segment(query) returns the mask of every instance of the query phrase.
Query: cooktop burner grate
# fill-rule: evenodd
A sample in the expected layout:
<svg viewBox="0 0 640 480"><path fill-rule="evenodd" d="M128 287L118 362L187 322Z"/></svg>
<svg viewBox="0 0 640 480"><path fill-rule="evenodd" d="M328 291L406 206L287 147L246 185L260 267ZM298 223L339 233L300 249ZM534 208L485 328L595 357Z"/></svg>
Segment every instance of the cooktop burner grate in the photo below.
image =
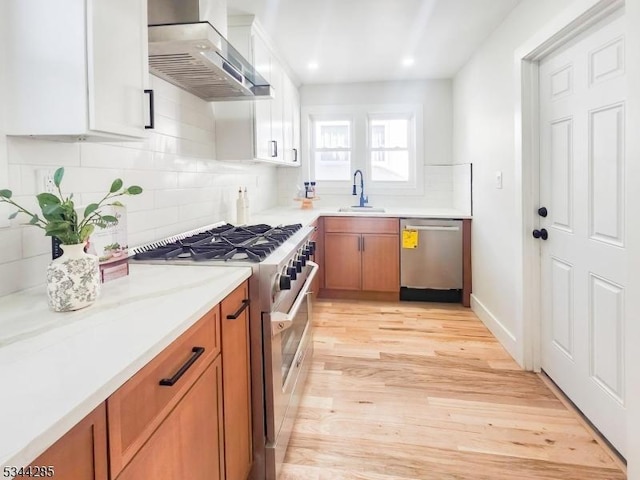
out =
<svg viewBox="0 0 640 480"><path fill-rule="evenodd" d="M136 249L134 260L171 260L202 261L206 260L259 262L263 260L288 238L301 228L302 224L297 224L273 227L263 224L237 227L228 224L186 236L173 237L165 241L157 242Z"/></svg>

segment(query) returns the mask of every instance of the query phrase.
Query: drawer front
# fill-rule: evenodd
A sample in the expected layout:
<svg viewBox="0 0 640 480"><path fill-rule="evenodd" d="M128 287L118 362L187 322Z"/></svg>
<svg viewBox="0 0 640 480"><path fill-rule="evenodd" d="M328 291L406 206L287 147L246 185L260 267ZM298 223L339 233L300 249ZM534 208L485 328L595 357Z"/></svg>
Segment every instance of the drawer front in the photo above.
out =
<svg viewBox="0 0 640 480"><path fill-rule="evenodd" d="M219 355L221 349L219 304L144 367L107 399L111 479L115 477L130 460L215 357ZM159 384L163 380L176 380L172 386ZM202 353L196 347L205 348Z"/></svg>
<svg viewBox="0 0 640 480"><path fill-rule="evenodd" d="M384 218L340 217L324 217L324 232L347 233L380 233L399 234L399 220L396 218Z"/></svg>

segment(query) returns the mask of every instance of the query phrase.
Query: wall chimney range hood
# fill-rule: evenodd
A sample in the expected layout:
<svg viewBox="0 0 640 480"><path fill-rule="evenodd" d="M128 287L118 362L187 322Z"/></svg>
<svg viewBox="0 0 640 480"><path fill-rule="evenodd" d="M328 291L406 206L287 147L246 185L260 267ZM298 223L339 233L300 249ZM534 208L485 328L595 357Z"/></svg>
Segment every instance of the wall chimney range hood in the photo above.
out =
<svg viewBox="0 0 640 480"><path fill-rule="evenodd" d="M148 0L149 69L151 73L207 101L250 100L265 98L272 98L272 90L268 83L247 60L243 58L209 22L200 18L200 0Z"/></svg>

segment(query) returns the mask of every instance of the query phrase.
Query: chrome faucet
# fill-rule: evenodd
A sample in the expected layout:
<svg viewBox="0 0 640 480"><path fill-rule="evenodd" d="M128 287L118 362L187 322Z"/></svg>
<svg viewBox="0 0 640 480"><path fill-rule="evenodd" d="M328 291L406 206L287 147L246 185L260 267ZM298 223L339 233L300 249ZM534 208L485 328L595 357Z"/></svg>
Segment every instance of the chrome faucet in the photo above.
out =
<svg viewBox="0 0 640 480"><path fill-rule="evenodd" d="M355 171L354 175L353 188L352 195L357 195L356 184L356 177L359 172L360 176L360 190L361 188L359 203L359 207L365 207L365 204L368 203L368 198L364 194L364 183L363 172L359 169Z"/></svg>

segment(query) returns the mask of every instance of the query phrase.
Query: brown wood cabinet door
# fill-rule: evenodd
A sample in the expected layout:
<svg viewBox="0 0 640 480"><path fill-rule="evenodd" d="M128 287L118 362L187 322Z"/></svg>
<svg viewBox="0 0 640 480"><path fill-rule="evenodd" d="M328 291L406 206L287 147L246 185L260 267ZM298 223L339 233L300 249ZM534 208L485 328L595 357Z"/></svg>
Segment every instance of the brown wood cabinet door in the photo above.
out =
<svg viewBox="0 0 640 480"><path fill-rule="evenodd" d="M244 309L236 318L232 318L243 306L243 300L249 299L248 283L246 282L225 298L221 305L222 355L225 441L224 443L226 479L246 480L251 468L252 460L252 442L250 368L249 345L249 308Z"/></svg>
<svg viewBox="0 0 640 480"><path fill-rule="evenodd" d="M361 235L352 233L325 233L324 255L325 285L326 289L357 290L361 290L361 252L359 251L361 239Z"/></svg>
<svg viewBox="0 0 640 480"><path fill-rule="evenodd" d="M107 480L108 476L107 467L107 442L106 411L105 404L102 403L32 463L31 475L18 476L14 478L50 477L44 472L47 466L53 467L53 478L64 480Z"/></svg>
<svg viewBox="0 0 640 480"><path fill-rule="evenodd" d="M221 357L219 356L203 373L120 474L116 480L138 480L143 479L166 480L186 479L193 480L215 480L223 478L221 453L222 449L222 380Z"/></svg>
<svg viewBox="0 0 640 480"><path fill-rule="evenodd" d="M396 235L386 235L364 234L362 242L362 290L368 291L387 292L399 292L399 237Z"/></svg>

